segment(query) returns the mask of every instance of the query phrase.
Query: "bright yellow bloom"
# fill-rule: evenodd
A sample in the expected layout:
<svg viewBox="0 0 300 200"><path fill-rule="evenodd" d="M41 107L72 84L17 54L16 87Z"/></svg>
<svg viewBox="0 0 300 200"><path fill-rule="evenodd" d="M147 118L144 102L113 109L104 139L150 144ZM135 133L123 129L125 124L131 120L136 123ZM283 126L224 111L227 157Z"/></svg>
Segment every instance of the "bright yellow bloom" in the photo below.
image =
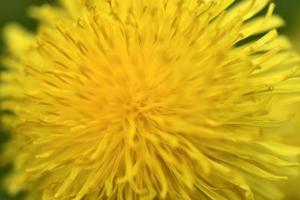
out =
<svg viewBox="0 0 300 200"><path fill-rule="evenodd" d="M276 29L284 22L273 13L274 5L265 0L244 0L239 3L228 0L61 0L61 6L46 5L30 11L40 22L37 34L29 33L14 25L6 29L9 54L4 61L11 70L2 76L7 85L2 90L3 95L11 99L2 104L4 108L14 110L16 118L6 120L13 130L12 139L7 146L3 160L14 162L14 169L6 184L12 193L22 190L29 191L28 199L57 200L134 200L147 199L194 200L203 199L223 200L280 199L282 195L271 182L284 179L293 172L293 158L300 150L274 141L265 138L265 133L271 134L271 128L284 125L281 119L273 119L269 113L280 104L298 100L300 96L299 60L284 37L277 35ZM265 16L255 17L267 5L269 9Z"/></svg>

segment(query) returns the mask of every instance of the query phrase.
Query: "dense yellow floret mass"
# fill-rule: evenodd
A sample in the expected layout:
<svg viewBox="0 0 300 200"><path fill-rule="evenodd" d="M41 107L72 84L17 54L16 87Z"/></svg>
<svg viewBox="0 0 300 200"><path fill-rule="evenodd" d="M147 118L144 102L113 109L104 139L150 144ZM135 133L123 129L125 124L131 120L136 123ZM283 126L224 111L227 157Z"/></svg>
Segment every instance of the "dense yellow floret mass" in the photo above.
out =
<svg viewBox="0 0 300 200"><path fill-rule="evenodd" d="M159 199L182 200L227 200L280 199L283 195L273 186L272 181L283 180L293 172L294 157L300 150L280 143L272 128L284 126L284 120L270 114L277 105L293 102L300 99L299 57L292 51L288 41L277 34L276 29L284 24L280 17L273 15L274 5L267 0L245 0L237 2L231 0L61 0L58 5L46 5L32 9L30 13L40 21L37 33L30 33L15 25L7 26L6 37L8 53L2 60L8 68L1 78L4 83L1 89L3 100L2 107L16 114L2 118L12 131L11 138L1 161L13 162L14 168L6 183L11 192L27 191L29 200L150 200ZM258 15L264 8L266 15Z"/></svg>

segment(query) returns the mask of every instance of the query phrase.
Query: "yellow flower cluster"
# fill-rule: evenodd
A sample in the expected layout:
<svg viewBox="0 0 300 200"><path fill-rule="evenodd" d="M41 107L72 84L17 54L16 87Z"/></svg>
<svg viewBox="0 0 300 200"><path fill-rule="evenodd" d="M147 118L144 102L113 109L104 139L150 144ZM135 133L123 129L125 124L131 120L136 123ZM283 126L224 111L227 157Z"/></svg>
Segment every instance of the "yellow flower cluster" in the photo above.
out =
<svg viewBox="0 0 300 200"><path fill-rule="evenodd" d="M185 200L239 200L282 199L282 194L274 186L273 181L284 180L295 172L295 157L300 149L282 144L272 128L279 127L284 131L285 120L274 117L270 113L282 104L298 101L300 97L299 57L293 52L287 39L277 34L276 29L284 24L281 18L273 14L274 5L267 0L217 0L60 0L58 5L45 5L31 10L31 14L40 21L37 33L29 33L14 24L6 28L6 38L8 53L2 61L10 68L1 78L5 83L1 89L3 98L7 99L2 106L13 111L16 115L3 118L12 131L11 140L7 145L1 160L13 163L14 168L6 183L11 193L27 190L27 198L31 200L148 200L156 199ZM267 6L266 15L257 15Z"/></svg>

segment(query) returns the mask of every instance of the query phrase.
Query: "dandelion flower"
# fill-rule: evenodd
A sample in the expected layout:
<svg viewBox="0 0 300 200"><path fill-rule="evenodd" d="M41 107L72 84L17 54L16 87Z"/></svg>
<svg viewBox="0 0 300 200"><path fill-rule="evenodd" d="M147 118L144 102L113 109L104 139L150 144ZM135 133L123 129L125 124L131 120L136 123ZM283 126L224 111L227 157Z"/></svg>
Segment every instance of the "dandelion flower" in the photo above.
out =
<svg viewBox="0 0 300 200"><path fill-rule="evenodd" d="M273 185L273 181L282 180L293 173L294 159L299 150L281 143L275 138L269 139L264 135L271 127L279 127L285 123L285 119L273 118L268 114L278 105L299 100L300 83L299 72L299 58L291 49L289 42L282 36L277 35L276 29L285 23L278 16L273 15L274 5L266 0L245 0L237 2L233 0L127 0L60 0L58 5L47 5L31 9L31 15L40 21L37 34L30 33L16 25L8 26L5 31L8 53L3 62L10 68L3 76L2 96L7 99L3 104L3 108L14 111L15 116L6 117L5 122L13 131L2 160L13 163L14 168L6 183L10 192L28 191L28 199L59 200L100 200L104 199L119 200L159 199L182 200L209 199L215 200L262 199L279 199L283 196ZM258 15L265 7L267 13L262 16Z"/></svg>

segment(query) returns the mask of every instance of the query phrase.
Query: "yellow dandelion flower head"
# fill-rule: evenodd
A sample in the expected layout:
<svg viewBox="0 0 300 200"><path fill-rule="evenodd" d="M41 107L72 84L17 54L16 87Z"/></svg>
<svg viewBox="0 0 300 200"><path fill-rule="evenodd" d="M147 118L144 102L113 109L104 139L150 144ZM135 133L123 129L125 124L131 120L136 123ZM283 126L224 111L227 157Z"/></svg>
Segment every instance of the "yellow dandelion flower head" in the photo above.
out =
<svg viewBox="0 0 300 200"><path fill-rule="evenodd" d="M11 142L7 145L3 160L13 161L14 168L6 183L11 192L27 190L31 199L56 200L70 199L79 200L91 200L114 199L118 200L159 199L184 200L207 199L219 200L252 199L279 199L283 195L272 186L272 181L284 179L293 172L290 167L296 164L291 160L300 150L280 143L274 136L272 141L265 136L265 132L284 123L269 116L274 106L299 99L299 59L283 36L278 36L275 29L283 25L282 19L273 14L274 5L267 0L245 0L237 2L233 0L71 0L60 0L58 5L47 5L31 9L31 15L40 20L37 34L29 33L14 24L6 28L6 39L9 53L3 60L10 70L1 77L7 82L3 88L3 95L10 98L2 106L15 112L15 118L6 120L13 130ZM265 15L257 14L266 7Z"/></svg>

